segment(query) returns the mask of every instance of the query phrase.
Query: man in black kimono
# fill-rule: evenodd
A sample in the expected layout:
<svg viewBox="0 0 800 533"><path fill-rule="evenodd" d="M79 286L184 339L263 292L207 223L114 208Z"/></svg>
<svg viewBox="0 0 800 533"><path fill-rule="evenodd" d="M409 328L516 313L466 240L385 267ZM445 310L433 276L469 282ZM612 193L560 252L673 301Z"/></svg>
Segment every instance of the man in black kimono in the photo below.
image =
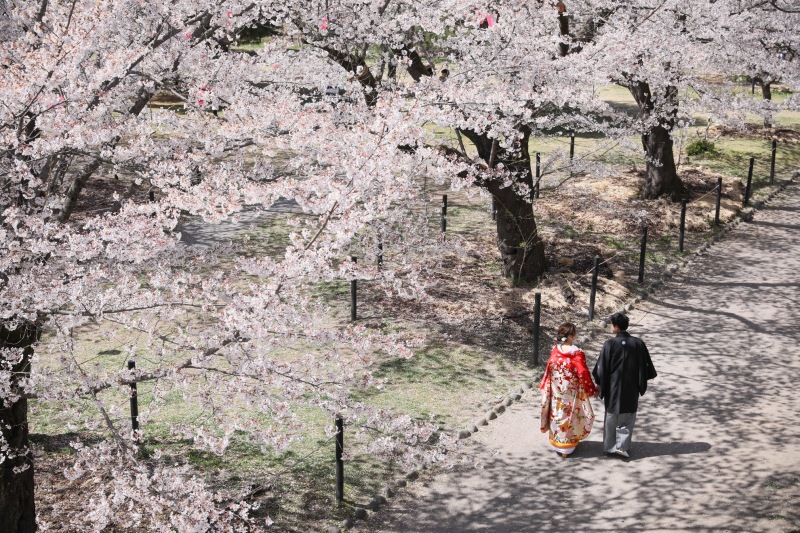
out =
<svg viewBox="0 0 800 533"><path fill-rule="evenodd" d="M600 398L604 399L605 409L603 447L606 453L628 457L639 397L645 393L648 380L656 377L656 372L645 344L641 339L631 336L627 331L629 323L628 317L621 313L616 313L611 316L611 331L617 335L604 343L592 374L597 384Z"/></svg>

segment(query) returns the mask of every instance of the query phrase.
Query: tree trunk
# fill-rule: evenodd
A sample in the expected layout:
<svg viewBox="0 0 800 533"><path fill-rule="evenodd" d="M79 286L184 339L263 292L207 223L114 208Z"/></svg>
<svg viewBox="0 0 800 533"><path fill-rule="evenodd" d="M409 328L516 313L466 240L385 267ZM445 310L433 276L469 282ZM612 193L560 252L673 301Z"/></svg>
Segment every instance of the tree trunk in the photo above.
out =
<svg viewBox="0 0 800 533"><path fill-rule="evenodd" d="M25 533L36 531L33 458L28 446L27 401L24 397L13 401L0 397L0 429L3 444L8 446L8 452L2 452L5 459L0 466L0 532ZM9 324L0 322L0 348L22 348L22 355L19 360L0 357L0 370L6 371L10 370L10 389L12 393L18 392L18 384L30 371L30 361L33 351L32 345L38 340L39 330L34 324L24 323L12 331L7 328Z"/></svg>
<svg viewBox="0 0 800 533"><path fill-rule="evenodd" d="M647 161L645 182L642 191L642 198L653 199L667 194L672 200L679 200L684 192L684 187L677 174L673 153L673 142L668 130L661 126L654 126L650 128L649 133L643 136Z"/></svg>
<svg viewBox="0 0 800 533"><path fill-rule="evenodd" d="M771 81L765 81L762 79L758 79L761 87L763 100L768 101L772 101ZM773 126L773 122L771 112L767 112L764 118L764 128L770 128Z"/></svg>
<svg viewBox="0 0 800 533"><path fill-rule="evenodd" d="M565 37L569 35L569 19L566 13L566 5L560 0L559 0L557 4L559 28L561 37ZM569 45L565 42L560 42L558 46L559 48L559 57L567 57L569 50Z"/></svg>
<svg viewBox="0 0 800 533"><path fill-rule="evenodd" d="M497 210L497 242L502 260L502 275L516 281L535 282L546 270L546 264L543 241L538 233L535 221L532 202L515 191L513 187L504 187L502 178L479 183L492 194ZM528 149L530 132L527 128L520 132L522 137L515 152L507 151L494 144L494 140L483 134L468 130L462 131L475 145L481 158L492 168L501 163L516 176L516 181L524 183L532 190L533 184L530 155Z"/></svg>
<svg viewBox="0 0 800 533"><path fill-rule="evenodd" d="M764 100L766 100L771 101L772 99L771 82L767 82L761 81L760 83L762 91L762 96Z"/></svg>
<svg viewBox="0 0 800 533"><path fill-rule="evenodd" d="M411 50L406 52L405 58L406 57L411 60L407 68L407 72L411 75L415 82L419 82L424 77L428 77L433 75L433 68L423 62L422 58L416 50ZM403 50L398 48L397 50L393 50L395 57L404 57Z"/></svg>
<svg viewBox="0 0 800 533"><path fill-rule="evenodd" d="M378 94L376 90L379 81L375 78L365 60L361 55L353 55L346 52L342 52L330 47L321 47L329 56L334 61L344 68L346 71L354 73L356 78L360 83L364 89L364 97L366 102L370 107L374 107L377 103Z"/></svg>
<svg viewBox="0 0 800 533"><path fill-rule="evenodd" d="M645 181L642 191L642 197L646 199L653 199L662 196L668 196L673 200L678 200L685 194L685 188L682 182L678 177L673 152L673 142L670 134L674 125L674 114L677 109L677 87L668 87L665 102L671 108L666 110L665 116L660 118L657 123L650 126L647 132L642 137L646 160L646 172ZM653 113L655 108L649 86L646 82L632 82L627 86L639 106L641 118L646 121Z"/></svg>

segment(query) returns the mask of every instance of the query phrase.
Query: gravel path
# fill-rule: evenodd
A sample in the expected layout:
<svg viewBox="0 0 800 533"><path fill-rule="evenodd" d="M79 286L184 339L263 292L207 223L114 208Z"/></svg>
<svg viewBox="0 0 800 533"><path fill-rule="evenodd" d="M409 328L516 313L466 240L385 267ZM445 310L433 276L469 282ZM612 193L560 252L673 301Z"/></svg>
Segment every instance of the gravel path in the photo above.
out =
<svg viewBox="0 0 800 533"><path fill-rule="evenodd" d="M683 531L800 532L800 303L800 188L794 184L760 211L751 224L740 224L733 233L682 269L654 296L631 312L631 332L646 340L659 374L641 402L630 460L603 455L601 447L603 409L600 400L592 401L598 418L592 435L566 460L549 450L546 437L538 432L537 395L529 392L502 416L468 440L483 468L459 468L438 476L423 476L369 520L357 524L355 531L391 532L644 531ZM592 365L600 344L585 346Z"/></svg>

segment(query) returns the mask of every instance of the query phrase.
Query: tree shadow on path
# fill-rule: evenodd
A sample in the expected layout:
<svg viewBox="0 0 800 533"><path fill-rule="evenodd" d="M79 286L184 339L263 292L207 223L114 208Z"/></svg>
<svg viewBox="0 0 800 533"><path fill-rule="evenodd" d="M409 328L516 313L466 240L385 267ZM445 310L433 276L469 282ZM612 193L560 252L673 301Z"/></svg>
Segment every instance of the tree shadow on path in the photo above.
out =
<svg viewBox="0 0 800 533"><path fill-rule="evenodd" d="M559 458L538 430L538 393L534 390L502 416L470 439L480 468L461 468L409 488L409 497L392 502L384 517L364 524L362 531L470 532L569 531L790 531L800 528L800 463L800 426L794 421L800 409L800 395L794 394L800 369L800 308L797 288L800 283L800 246L795 221L800 195L792 186L775 208L761 209L758 224L744 224L677 276L657 296L631 311L632 333L645 339L659 374L641 400L630 459L604 456L601 448L603 404L593 399L597 419L590 439L580 444L571 458ZM597 351L586 347L591 364Z"/></svg>

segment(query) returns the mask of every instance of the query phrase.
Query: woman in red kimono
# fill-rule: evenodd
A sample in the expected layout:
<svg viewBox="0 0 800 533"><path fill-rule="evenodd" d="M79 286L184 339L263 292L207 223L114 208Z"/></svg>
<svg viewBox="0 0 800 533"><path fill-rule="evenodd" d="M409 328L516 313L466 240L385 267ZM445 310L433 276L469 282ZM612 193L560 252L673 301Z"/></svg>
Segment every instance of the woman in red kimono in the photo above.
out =
<svg viewBox="0 0 800 533"><path fill-rule="evenodd" d="M548 360L540 388L542 392L541 409L541 432L549 432L549 441L555 451L565 458L574 451L578 443L590 434L595 417L588 397L595 395L595 387L586 364L585 353L573 344L577 335L576 325L564 322L558 329L557 335L560 342L553 349Z"/></svg>

